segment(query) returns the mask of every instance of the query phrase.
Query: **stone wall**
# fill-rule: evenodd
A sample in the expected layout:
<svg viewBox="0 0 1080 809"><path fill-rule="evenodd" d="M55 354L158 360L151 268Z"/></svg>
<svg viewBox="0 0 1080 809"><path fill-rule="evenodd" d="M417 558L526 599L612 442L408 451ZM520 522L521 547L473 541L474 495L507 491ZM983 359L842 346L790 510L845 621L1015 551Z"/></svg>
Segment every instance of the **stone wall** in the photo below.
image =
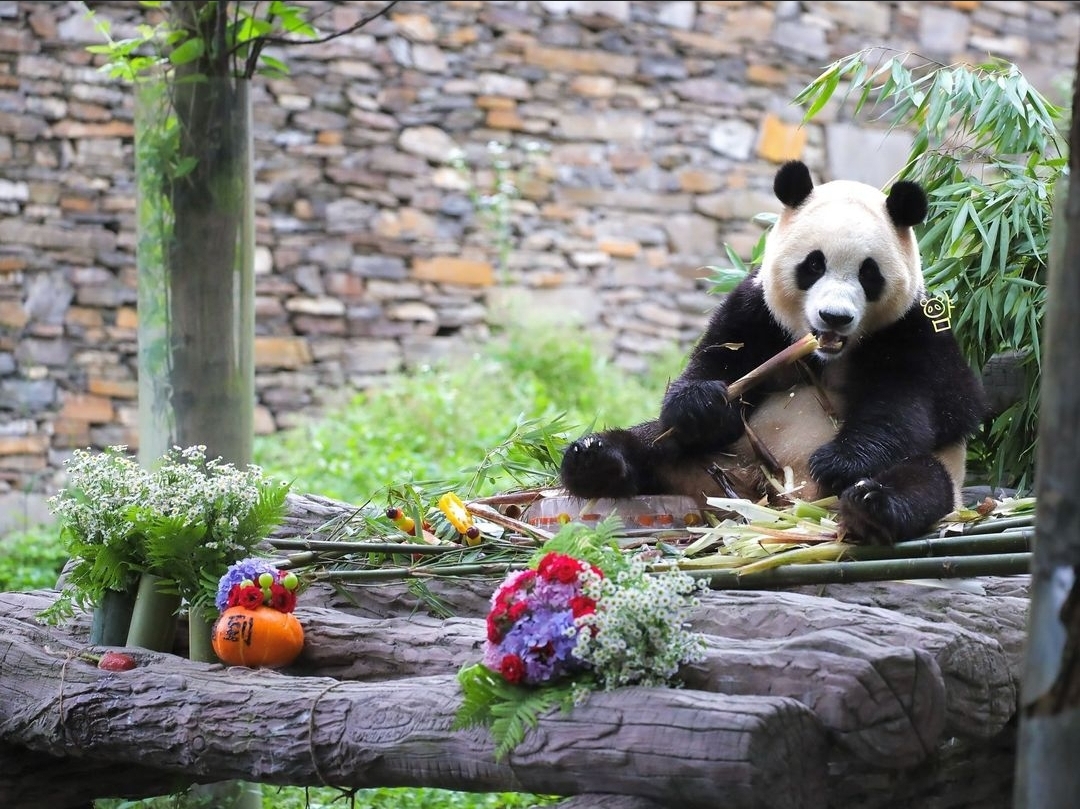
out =
<svg viewBox="0 0 1080 809"><path fill-rule="evenodd" d="M777 207L768 189L778 162L801 156L823 180L841 176L882 184L898 167L908 143L828 110L804 129L790 100L832 60L878 44L948 62L997 56L1017 63L1036 87L1061 102L1080 38L1080 3L1069 2L403 2L368 27L330 42L276 52L292 66L290 78L256 81L258 431L270 434L318 412L332 396L373 384L386 374L430 362L485 338L498 321L540 317L605 340L630 372L671 342L691 343L715 299L707 295L706 265L724 263L725 243L745 257L760 234L751 217ZM101 41L79 2L0 2L0 492L49 492L61 462L74 447L137 443L132 97L129 87L105 78L83 46ZM323 31L341 30L381 3L309 3ZM501 178L518 191L504 228L484 216L484 198ZM91 3L122 38L144 13L132 2ZM465 172L452 165L455 149L465 155Z"/></svg>

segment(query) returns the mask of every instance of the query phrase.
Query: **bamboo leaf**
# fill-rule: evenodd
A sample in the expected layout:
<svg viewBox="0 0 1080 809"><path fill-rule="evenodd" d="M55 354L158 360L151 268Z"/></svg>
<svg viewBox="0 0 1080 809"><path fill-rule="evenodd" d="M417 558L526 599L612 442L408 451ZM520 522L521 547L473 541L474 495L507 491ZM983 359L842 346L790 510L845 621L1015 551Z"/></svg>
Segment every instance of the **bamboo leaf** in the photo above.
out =
<svg viewBox="0 0 1080 809"><path fill-rule="evenodd" d="M839 84L840 79L840 75L838 71L833 71L825 77L824 82L820 85L816 97L808 108L803 117L803 123L810 121L828 102L831 98Z"/></svg>

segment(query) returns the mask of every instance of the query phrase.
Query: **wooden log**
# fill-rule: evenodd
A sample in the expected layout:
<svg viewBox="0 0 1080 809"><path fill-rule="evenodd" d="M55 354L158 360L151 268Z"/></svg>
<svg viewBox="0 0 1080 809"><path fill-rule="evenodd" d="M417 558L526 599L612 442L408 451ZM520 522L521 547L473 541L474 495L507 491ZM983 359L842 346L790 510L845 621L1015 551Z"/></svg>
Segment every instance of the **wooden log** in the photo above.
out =
<svg viewBox="0 0 1080 809"><path fill-rule="evenodd" d="M964 738L993 738L1013 716L1017 702L1018 685L1008 657L992 632L999 626L1007 630L1023 613L1023 604L999 603L1003 614L998 622L984 621L980 624L986 635L940 619L947 612L942 602L936 615L920 608L918 617L904 613L909 604L902 598L893 598L893 610L839 599L786 592L729 591L704 593L691 622L697 630L745 642L769 638L790 639L801 636L803 645L827 651L833 643L831 636L837 633L854 648L863 645L885 649L917 649L932 655L945 682L945 732ZM834 585L829 592L848 593L853 585ZM868 651L865 659L874 659Z"/></svg>
<svg viewBox="0 0 1080 809"><path fill-rule="evenodd" d="M740 641L719 637L708 637L708 656L704 662L685 667L684 676L689 687L732 694L780 694L797 698L809 706L831 734L838 747L866 764L887 769L914 765L933 753L946 722L946 692L941 673L932 655L913 647L885 647L834 631L783 639L757 639Z"/></svg>
<svg viewBox="0 0 1080 809"><path fill-rule="evenodd" d="M0 690L0 743L61 757L77 754L85 760L152 768L206 782L239 779L274 785L365 787L396 785L487 791L519 791L571 795L596 791L647 798L688 807L714 807L719 794L730 807L823 807L828 740L813 713L794 698L722 695L689 690L630 688L592 695L584 705L548 714L505 761L495 762L493 745L485 729L450 730L461 696L452 674L366 683L195 663L167 654L137 652L138 667L126 672L104 672L77 657L80 647L58 631L0 616L5 689ZM0 805L8 806L17 788L0 775ZM41 806L53 806L48 782L36 784ZM88 777L85 798L99 796L98 786Z"/></svg>
<svg viewBox="0 0 1080 809"><path fill-rule="evenodd" d="M286 496L286 516L270 536L285 538L301 537L311 539L329 539L342 524L365 508L363 505L356 505L314 494L291 492ZM379 510L369 505L372 515L377 514Z"/></svg>
<svg viewBox="0 0 1080 809"><path fill-rule="evenodd" d="M93 798L143 798L179 792L192 785L193 779L188 775L147 767L137 767L125 762L109 762L82 757L75 751L70 756L56 756L9 744L0 744L0 803L7 809L63 809L78 807L85 809ZM86 787L93 783L93 795Z"/></svg>
<svg viewBox="0 0 1080 809"><path fill-rule="evenodd" d="M689 688L729 694L783 696L798 699L811 708L838 745L865 762L880 767L894 768L912 765L932 753L948 718L945 682L932 655L918 648L919 634L911 630L903 640L914 645L881 642L832 628L807 633L793 620L789 621L790 637L707 638L707 657L703 662L685 667L683 674ZM368 619L322 608L299 606L296 613L305 629L305 647L291 673L348 680L381 681L427 675L452 674L481 658L486 624L478 618L437 619L420 614L405 618ZM0 595L0 605L23 598Z"/></svg>
<svg viewBox="0 0 1080 809"><path fill-rule="evenodd" d="M885 767L907 766L923 759L935 747L946 720L945 684L932 656L916 648L878 644L835 632L784 639L735 640L709 636L706 661L685 667L682 675L692 689L731 694L789 696L807 704L842 746L866 762ZM340 679L380 679L455 671L480 658L486 631L481 619L453 618L440 621L423 615L405 619L365 619L328 610L299 608L297 614L305 628L306 644L297 666L307 673L329 674Z"/></svg>
<svg viewBox="0 0 1080 809"><path fill-rule="evenodd" d="M1013 809L1013 789L1017 743L1015 723L1011 723L993 739L962 741L954 738L944 740L932 756L917 766L868 774L864 764L853 757L841 755L833 758L829 763L828 805L837 809L987 809Z"/></svg>
<svg viewBox="0 0 1080 809"><path fill-rule="evenodd" d="M815 643L810 633L831 629L851 637L853 643L880 647L879 654L888 655L891 648L924 650L934 658L945 682L945 733L966 738L990 738L997 734L1014 714L1019 683L1017 666L1022 658L1022 629L1027 602L1014 596L985 599L957 594L957 608L950 608L952 591L901 582L833 585L827 589L831 599L783 591L728 591L703 593L702 606L693 613L693 624L699 631L744 642L804 636L808 647ZM304 599L369 616L398 614L417 607L417 597L402 585L393 582L383 587L312 588ZM494 583L467 580L459 582L431 582L428 586L436 598L460 615L485 615ZM1007 652L997 640L999 633L1010 646ZM956 624L940 620L944 614L956 619ZM979 615L979 604L985 605L984 615Z"/></svg>
<svg viewBox="0 0 1080 809"><path fill-rule="evenodd" d="M409 582L382 582L376 585L315 583L304 592L304 600L308 605L325 607L370 618L390 617L410 614L420 610L443 616L484 617L490 608L491 595L506 576L494 575L489 577L476 576ZM435 600L429 605L428 598Z"/></svg>
<svg viewBox="0 0 1080 809"><path fill-rule="evenodd" d="M586 795L576 796L563 800L549 807L549 809L664 809L664 805L651 800L634 796L626 796L594 793Z"/></svg>
<svg viewBox="0 0 1080 809"><path fill-rule="evenodd" d="M923 619L941 626L951 625L998 640L1002 647L1011 677L1018 686L1024 662L1024 651L1027 634L1029 600L1027 595L1030 575L1009 577L988 577L956 582L880 582L798 588L797 592L813 597L822 596L850 604L876 607Z"/></svg>

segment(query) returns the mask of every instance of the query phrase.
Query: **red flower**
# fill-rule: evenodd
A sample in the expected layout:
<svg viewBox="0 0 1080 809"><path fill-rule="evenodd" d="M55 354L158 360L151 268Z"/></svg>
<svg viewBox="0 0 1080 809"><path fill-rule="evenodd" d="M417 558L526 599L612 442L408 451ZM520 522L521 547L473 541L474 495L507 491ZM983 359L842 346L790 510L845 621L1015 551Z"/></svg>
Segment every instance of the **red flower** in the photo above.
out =
<svg viewBox="0 0 1080 809"><path fill-rule="evenodd" d="M240 598L241 586L237 584L232 586L228 594L227 603L227 608L230 608L238 606L240 602Z"/></svg>
<svg viewBox="0 0 1080 809"><path fill-rule="evenodd" d="M578 596L571 597L570 604L572 614L575 619L582 616L595 613L596 607L596 603L594 599L584 596Z"/></svg>
<svg viewBox="0 0 1080 809"><path fill-rule="evenodd" d="M260 587L256 585L251 585L244 587L239 587L238 600L238 605L250 610L254 610L263 604L263 593Z"/></svg>
<svg viewBox="0 0 1080 809"><path fill-rule="evenodd" d="M512 684L520 683L524 677L525 673L525 666L523 661L518 655L512 654L507 654L502 659L500 665L500 673L506 681Z"/></svg>
<svg viewBox="0 0 1080 809"><path fill-rule="evenodd" d="M514 587L510 592L528 592L534 585L537 571L529 569L521 572L520 576L516 579Z"/></svg>
<svg viewBox="0 0 1080 809"><path fill-rule="evenodd" d="M517 621L528 611L528 606L526 602L522 601L518 601L510 605L506 612L506 616L512 624Z"/></svg>
<svg viewBox="0 0 1080 809"><path fill-rule="evenodd" d="M505 612L509 605L514 595L513 590L504 590L498 592L493 602L492 612Z"/></svg>
<svg viewBox="0 0 1080 809"><path fill-rule="evenodd" d="M488 616L486 624L487 626L487 640L494 644L501 641L502 637L502 631L499 625L497 616L493 613Z"/></svg>
<svg viewBox="0 0 1080 809"><path fill-rule="evenodd" d="M296 595L294 591L289 590L279 583L274 582L270 588L269 606L276 610L285 613L289 613L294 611L296 603Z"/></svg>
<svg viewBox="0 0 1080 809"><path fill-rule="evenodd" d="M582 569L582 563L573 557L564 554L554 553L549 553L542 558L538 567L538 572L541 577L548 580L566 584L574 583Z"/></svg>

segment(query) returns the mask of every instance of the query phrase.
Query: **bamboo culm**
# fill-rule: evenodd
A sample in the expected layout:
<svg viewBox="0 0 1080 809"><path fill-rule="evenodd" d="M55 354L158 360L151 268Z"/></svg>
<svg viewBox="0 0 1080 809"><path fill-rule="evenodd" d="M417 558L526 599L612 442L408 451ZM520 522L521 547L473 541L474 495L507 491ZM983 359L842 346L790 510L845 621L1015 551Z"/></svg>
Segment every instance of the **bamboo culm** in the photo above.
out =
<svg viewBox="0 0 1080 809"><path fill-rule="evenodd" d="M754 573L740 573L738 568L722 570L691 570L687 572L696 578L706 578L711 589L762 589L804 585L933 578L948 578L1019 575L1030 572L1031 552L927 558L913 558L784 565Z"/></svg>

